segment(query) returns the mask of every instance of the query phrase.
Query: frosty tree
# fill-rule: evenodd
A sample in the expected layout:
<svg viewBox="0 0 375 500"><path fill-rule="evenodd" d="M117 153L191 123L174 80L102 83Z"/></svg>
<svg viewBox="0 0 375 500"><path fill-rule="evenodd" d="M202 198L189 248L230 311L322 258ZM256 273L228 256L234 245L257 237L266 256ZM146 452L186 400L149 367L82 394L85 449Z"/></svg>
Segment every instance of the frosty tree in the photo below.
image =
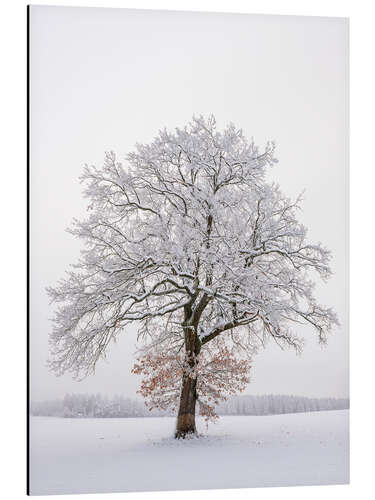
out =
<svg viewBox="0 0 375 500"><path fill-rule="evenodd" d="M144 349L133 370L144 375L141 391L152 405L164 408L175 405L178 409L176 438L196 432L195 415L197 399L202 414L213 417L216 401L246 386L251 355L258 346L271 338L282 347L290 346L300 350L302 342L293 331L293 326L306 322L316 331L320 342L325 342L327 333L337 321L334 311L317 303L313 295L312 270L323 280L330 276L330 252L319 244L311 244L306 239L306 228L296 220L300 200L293 201L283 196L278 186L265 181L266 168L276 163L273 143L268 143L262 152L231 123L223 132L217 132L215 118L194 118L189 125L172 133L164 130L148 145L137 144L135 151L127 155L125 163L118 162L113 152L107 153L102 167L86 166L82 178L86 185L85 196L90 200L88 217L82 221L75 220L71 233L83 239L86 245L79 262L57 286L48 290L52 299L59 303L50 339L51 353L50 367L58 373L72 371L77 377L92 372L98 360L104 355L109 344L128 324L136 323Z"/></svg>

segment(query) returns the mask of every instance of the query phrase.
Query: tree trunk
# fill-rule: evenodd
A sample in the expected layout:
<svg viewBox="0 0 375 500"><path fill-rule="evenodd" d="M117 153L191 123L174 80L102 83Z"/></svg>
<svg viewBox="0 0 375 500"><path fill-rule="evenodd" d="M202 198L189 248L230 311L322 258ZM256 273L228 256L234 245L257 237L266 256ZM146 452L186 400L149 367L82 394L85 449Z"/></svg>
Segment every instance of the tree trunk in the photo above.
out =
<svg viewBox="0 0 375 500"><path fill-rule="evenodd" d="M186 353L184 373L183 374L179 408L175 436L177 438L184 438L188 435L196 434L195 416L195 412L197 397L197 377L196 368L198 360L197 358L199 354L201 346L194 327L188 325L185 329L185 345Z"/></svg>
<svg viewBox="0 0 375 500"><path fill-rule="evenodd" d="M197 379L189 377L188 373L183 375L183 376L179 410L177 419L177 423L175 435L176 438L184 438L188 435L192 435L196 433L195 416L195 410L197 397L196 388Z"/></svg>

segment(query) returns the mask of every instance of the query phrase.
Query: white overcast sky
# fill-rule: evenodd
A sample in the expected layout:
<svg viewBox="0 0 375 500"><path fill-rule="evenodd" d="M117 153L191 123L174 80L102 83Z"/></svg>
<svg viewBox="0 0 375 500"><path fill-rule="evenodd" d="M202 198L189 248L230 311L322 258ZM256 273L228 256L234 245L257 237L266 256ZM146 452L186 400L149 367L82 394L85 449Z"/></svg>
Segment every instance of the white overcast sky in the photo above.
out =
<svg viewBox="0 0 375 500"><path fill-rule="evenodd" d="M65 231L73 217L85 217L86 205L78 179L85 163L102 164L104 151L113 150L121 157L133 149L135 142L150 142L160 128L182 126L195 114L215 114L219 128L232 121L261 146L269 139L276 140L279 163L270 173L287 195L294 196L305 190L301 219L308 227L311 241L321 241L332 250L334 276L327 284L317 286L317 298L337 311L341 324L331 336L327 347L321 349L312 330L303 327L299 332L307 341L301 357L270 344L254 358L251 383L245 392L250 394L273 393L346 397L349 391L348 342L348 195L348 20L340 18L272 16L33 6L30 13L30 110L31 114L30 159L30 340L31 398L36 400L63 396L67 392L85 392L120 393L133 398L140 382L139 377L130 374L135 352L135 331L129 328L111 349L106 360L99 363L95 375L77 383L70 375L57 378L44 367L48 354L48 338L53 312L44 288L53 285L78 258L81 244Z"/></svg>

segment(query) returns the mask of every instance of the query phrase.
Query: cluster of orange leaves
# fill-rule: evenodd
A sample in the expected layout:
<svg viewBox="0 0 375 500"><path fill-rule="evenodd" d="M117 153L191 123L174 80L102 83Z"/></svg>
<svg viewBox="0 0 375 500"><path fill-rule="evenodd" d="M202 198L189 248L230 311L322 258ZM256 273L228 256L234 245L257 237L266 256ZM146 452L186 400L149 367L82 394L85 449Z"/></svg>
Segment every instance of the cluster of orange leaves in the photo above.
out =
<svg viewBox="0 0 375 500"><path fill-rule="evenodd" d="M207 420L214 420L218 417L215 410L220 401L224 401L231 395L243 391L249 381L250 361L246 358L242 358L234 348L230 349L223 343L217 342L210 348L202 350L195 360L192 368L185 355L181 353L173 355L160 352L149 352L138 358L131 372L142 376L141 388L138 392L145 398L147 406L150 410L154 409L165 410L169 409L177 411L183 374L197 378L197 387L199 414Z"/></svg>

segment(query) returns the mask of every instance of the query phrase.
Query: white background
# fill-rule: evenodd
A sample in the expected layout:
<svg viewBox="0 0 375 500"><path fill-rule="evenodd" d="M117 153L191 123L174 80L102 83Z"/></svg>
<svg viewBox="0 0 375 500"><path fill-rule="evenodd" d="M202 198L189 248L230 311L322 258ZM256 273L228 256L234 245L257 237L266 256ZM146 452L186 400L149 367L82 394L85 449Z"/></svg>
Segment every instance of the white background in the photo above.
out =
<svg viewBox="0 0 375 500"><path fill-rule="evenodd" d="M296 498L315 498L317 494L322 498L331 498L336 495L342 498L372 498L374 489L373 481L374 417L373 388L374 327L372 321L374 273L372 267L373 232L374 225L373 216L374 162L372 156L374 101L374 16L370 1L345 2L341 1L246 1L144 1L115 2L69 2L70 5L117 7L157 8L279 14L351 16L351 124L351 339L352 473L351 486L276 489L132 494L127 494L128 498L219 498ZM4 462L1 468L1 481L2 497L11 499L23 497L25 489L25 381L26 377L25 362L26 353L25 330L25 263L26 233L25 118L26 99L25 92L26 3L21 0L2 5L1 20L1 93L2 183L1 260L2 268L1 293L2 329L1 398L2 404L1 445ZM112 498L107 495L97 496L91 498Z"/></svg>

